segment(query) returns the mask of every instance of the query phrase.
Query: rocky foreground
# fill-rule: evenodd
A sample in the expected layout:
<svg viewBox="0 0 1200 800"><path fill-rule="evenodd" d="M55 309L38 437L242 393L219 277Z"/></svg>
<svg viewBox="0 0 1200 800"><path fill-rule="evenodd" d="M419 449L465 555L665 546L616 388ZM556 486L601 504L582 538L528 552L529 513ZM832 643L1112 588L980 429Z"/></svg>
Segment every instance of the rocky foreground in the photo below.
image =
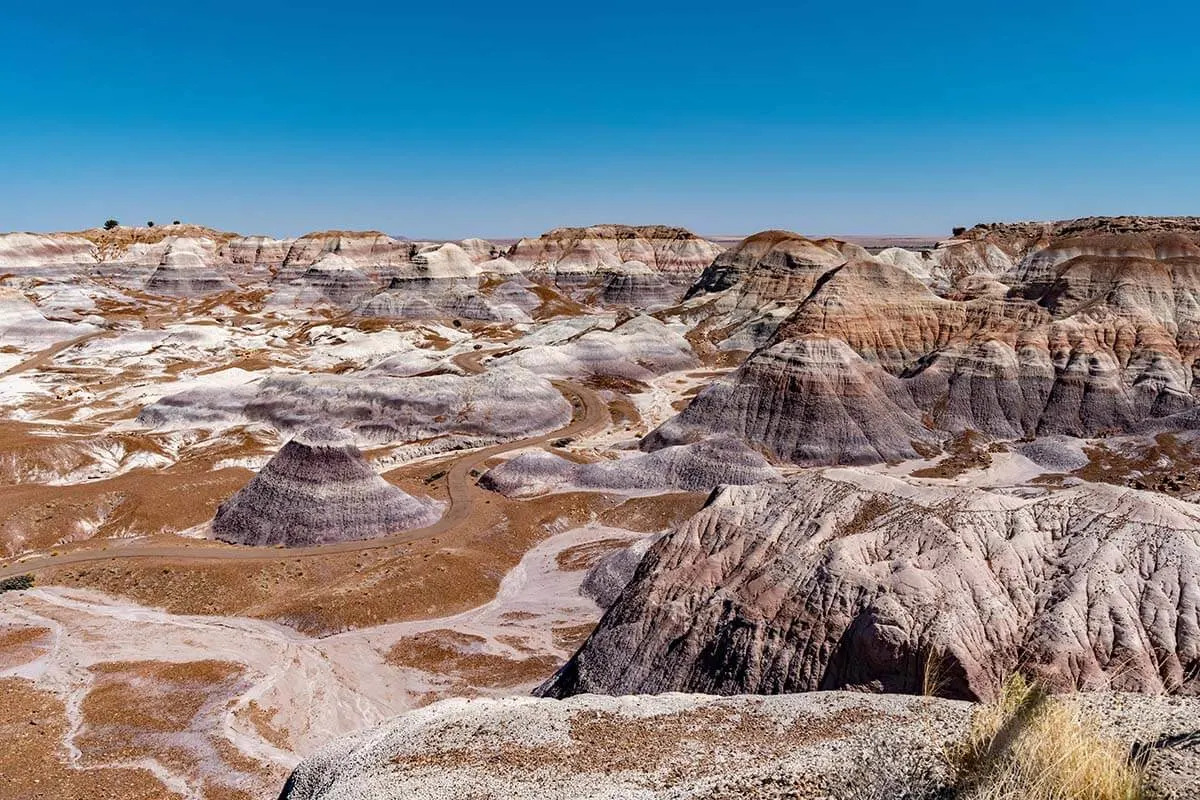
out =
<svg viewBox="0 0 1200 800"><path fill-rule="evenodd" d="M944 751L963 737L970 722L971 704L913 696L825 692L767 697L674 694L618 697L585 696L559 701L519 698L445 701L333 743L302 763L290 777L279 800L434 800L535 797L548 800L753 799L778 798L859 800L933 797L951 781ZM1167 746L1172 737L1191 732L1200 713L1200 701L1099 694L1086 699L1086 708L1099 716L1104 734L1135 744L1152 745L1151 774L1166 796L1187 797L1200 787L1200 759Z"/></svg>

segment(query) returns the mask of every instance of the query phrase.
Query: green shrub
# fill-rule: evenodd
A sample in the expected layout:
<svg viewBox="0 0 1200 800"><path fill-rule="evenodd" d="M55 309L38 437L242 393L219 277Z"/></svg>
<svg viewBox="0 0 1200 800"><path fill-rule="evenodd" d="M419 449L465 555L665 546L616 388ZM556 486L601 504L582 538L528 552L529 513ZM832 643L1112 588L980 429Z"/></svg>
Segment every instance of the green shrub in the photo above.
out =
<svg viewBox="0 0 1200 800"><path fill-rule="evenodd" d="M6 579L0 580L0 592L23 590L32 588L34 584L34 579L32 575L27 574L11 577Z"/></svg>

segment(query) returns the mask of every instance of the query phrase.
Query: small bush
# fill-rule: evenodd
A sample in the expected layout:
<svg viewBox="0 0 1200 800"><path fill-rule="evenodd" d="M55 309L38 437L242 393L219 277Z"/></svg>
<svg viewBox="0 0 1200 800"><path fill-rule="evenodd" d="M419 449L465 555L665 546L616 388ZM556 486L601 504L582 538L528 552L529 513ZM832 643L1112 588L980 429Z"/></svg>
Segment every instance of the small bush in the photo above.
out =
<svg viewBox="0 0 1200 800"><path fill-rule="evenodd" d="M1102 735L1072 702L1050 697L1042 687L1016 675L1005 684L998 699L976 710L967 738L947 754L955 775L956 795L966 800L1142 800L1148 795L1142 770L1129 761L1129 748Z"/></svg>
<svg viewBox="0 0 1200 800"><path fill-rule="evenodd" d="M962 235L966 232L967 228L962 226L958 227L954 227L952 230L952 235L956 237Z"/></svg>
<svg viewBox="0 0 1200 800"><path fill-rule="evenodd" d="M0 580L0 593L11 591L25 590L33 587L34 583L34 579L32 575L27 574L11 577L6 579Z"/></svg>
<svg viewBox="0 0 1200 800"><path fill-rule="evenodd" d="M146 227L151 228L155 227L155 223L152 219L146 222Z"/></svg>
<svg viewBox="0 0 1200 800"><path fill-rule="evenodd" d="M177 219L175 220L173 220L172 225L176 225L176 226L181 224L181 221Z"/></svg>
<svg viewBox="0 0 1200 800"><path fill-rule="evenodd" d="M103 226L104 230L111 230L115 228L120 224L118 220L109 218L111 219L106 220Z"/></svg>

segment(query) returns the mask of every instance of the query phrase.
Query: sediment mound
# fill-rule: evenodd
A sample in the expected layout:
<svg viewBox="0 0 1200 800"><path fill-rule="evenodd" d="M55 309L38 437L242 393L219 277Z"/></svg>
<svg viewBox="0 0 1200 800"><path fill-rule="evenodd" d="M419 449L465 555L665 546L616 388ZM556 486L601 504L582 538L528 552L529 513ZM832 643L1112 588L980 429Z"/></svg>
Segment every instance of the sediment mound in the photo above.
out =
<svg viewBox="0 0 1200 800"><path fill-rule="evenodd" d="M314 288L330 301L339 306L351 306L375 290L377 286L350 258L334 253L327 253L305 270L297 282Z"/></svg>
<svg viewBox="0 0 1200 800"><path fill-rule="evenodd" d="M520 287L504 284L489 290L478 288L479 281L453 278L442 279L395 277L387 289L367 298L355 308L354 313L359 316L398 319L460 319L484 321L527 322L532 321L527 312L532 297L532 308L538 304L537 296Z"/></svg>
<svg viewBox="0 0 1200 800"><path fill-rule="evenodd" d="M377 231L324 231L305 234L291 243L282 265L282 276L286 279L294 278L328 254L335 254L348 259L357 267L367 269L403 265L408 264L419 245L391 237Z"/></svg>
<svg viewBox="0 0 1200 800"><path fill-rule="evenodd" d="M799 464L846 464L904 460L919 457L918 447L936 449L941 438L922 424L920 411L909 397L901 381L874 364L867 362L841 340L808 338L780 343L761 351L734 372L703 389L682 413L667 421L643 440L642 449L651 450L699 441L723 431L769 449L776 457Z"/></svg>
<svg viewBox="0 0 1200 800"><path fill-rule="evenodd" d="M664 490L707 491L720 484L750 484L778 477L778 472L759 454L750 450L739 440L729 437L717 437L691 445L665 448L653 453L635 455L628 458L579 464L545 451L533 451L519 455L488 471L480 480L480 485L508 496L526 496L545 492L578 489L632 491L660 491Z"/></svg>
<svg viewBox="0 0 1200 800"><path fill-rule="evenodd" d="M20 292L14 289L0 287L0 340L6 345L23 349L41 349L57 342L75 338L95 331L96 327L86 324L49 320Z"/></svg>
<svg viewBox="0 0 1200 800"><path fill-rule="evenodd" d="M518 438L552 430L569 422L573 407L547 380L520 369L499 368L474 376L439 375L420 377L396 377L375 373L352 375L277 375L237 388L212 388L197 380L197 386L163 398L143 409L137 419L140 424L156 427L216 427L251 421L268 422L281 431L295 431L321 424L333 424L350 431L364 441L387 442L412 442L448 435L494 440Z"/></svg>
<svg viewBox="0 0 1200 800"><path fill-rule="evenodd" d="M1032 245L1011 232L990 230L946 247L1004 246L1026 255L993 274L960 274L957 292L939 296L912 271L878 258L851 259L820 274L806 297L739 370L699 397L681 414L648 439L647 447L691 441L709 430L732 432L782 458L805 464L858 463L907 458L943 437L971 430L1006 439L1051 435L1085 437L1150 429L1190 428L1197 404L1192 365L1200 354L1200 308L1190 299L1200 293L1200 261L1184 233L1073 234L1055 238L1040 227ZM833 405L835 425L816 428Z"/></svg>
<svg viewBox="0 0 1200 800"><path fill-rule="evenodd" d="M295 241L294 239L277 239L268 236L257 235L253 236L239 236L228 241L222 248L222 255L232 264L248 266L280 267L285 259L290 248Z"/></svg>
<svg viewBox="0 0 1200 800"><path fill-rule="evenodd" d="M684 229L662 226L598 225L584 228L556 228L536 238L522 239L511 247L506 256L524 272L548 277L562 287L584 285L602 273L620 269L625 262L638 261L677 285L689 285L723 248Z"/></svg>
<svg viewBox="0 0 1200 800"><path fill-rule="evenodd" d="M689 298L704 293L720 292L735 286L744 294L752 296L757 303L786 298L803 299L811 290L817 279L830 269L845 263L850 258L868 256L867 252L859 246L833 239L813 240L791 231L767 230L750 236L734 247L719 253L687 293Z"/></svg>
<svg viewBox="0 0 1200 800"><path fill-rule="evenodd" d="M377 475L349 434L325 426L308 429L288 442L247 485L220 506L212 523L214 536L228 542L257 546L278 545L294 547L373 538L433 524L441 516L441 504L430 500L414 498Z"/></svg>
<svg viewBox="0 0 1200 800"><path fill-rule="evenodd" d="M768 694L842 688L919 694L932 675L946 696L990 699L1007 676L1018 669L1036 675L1057 689L1200 692L1200 507L1151 493L1093 484L1028 498L962 487L935 487L857 470L808 471L791 478L747 487L723 487L698 514L666 535L644 556L635 576L583 647L539 692L557 698L587 692L615 694L685 691Z"/></svg>
<svg viewBox="0 0 1200 800"><path fill-rule="evenodd" d="M646 264L636 261L630 261L609 272L599 298L601 305L648 309L664 308L671 305L680 299L680 290L666 277L650 269Z"/></svg>
<svg viewBox="0 0 1200 800"><path fill-rule="evenodd" d="M166 240L167 246L160 262L143 286L146 293L190 297L226 291L237 287L216 265L215 245L211 241L186 238L174 238Z"/></svg>
<svg viewBox="0 0 1200 800"><path fill-rule="evenodd" d="M42 270L48 268L95 264L99 257L99 251L95 244L81 236L69 234L0 233L0 270L22 274L31 270Z"/></svg>
<svg viewBox="0 0 1200 800"><path fill-rule="evenodd" d="M562 343L535 344L512 355L498 359L498 364L515 364L538 374L559 377L585 377L595 375L611 375L637 380L646 380L662 373L699 366L688 340L675 328L649 316L639 315L628 319L611 330L595 329Z"/></svg>

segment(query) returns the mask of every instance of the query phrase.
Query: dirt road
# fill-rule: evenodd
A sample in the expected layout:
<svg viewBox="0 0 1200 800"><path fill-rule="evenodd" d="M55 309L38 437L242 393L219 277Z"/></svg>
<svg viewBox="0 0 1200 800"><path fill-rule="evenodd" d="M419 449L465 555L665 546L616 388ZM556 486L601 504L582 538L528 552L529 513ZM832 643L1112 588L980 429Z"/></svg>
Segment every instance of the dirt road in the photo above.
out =
<svg viewBox="0 0 1200 800"><path fill-rule="evenodd" d="M454 463L447 475L449 503L446 513L433 525L371 540L345 542L300 548L258 547L225 544L207 540L171 545L123 544L109 540L99 540L87 548L58 555L30 554L0 567L0 579L64 566L133 559L162 559L176 561L224 561L285 560L371 550L435 536L450 531L470 518L476 498L487 493L478 487L471 472L492 457L514 450L543 444L560 438L580 436L600 429L608 421L607 405L594 391L570 382L556 381L555 386L572 404L575 410L572 421L568 425L545 434L495 445L468 453ZM486 353L471 353L458 364L469 371L480 369L479 361Z"/></svg>

